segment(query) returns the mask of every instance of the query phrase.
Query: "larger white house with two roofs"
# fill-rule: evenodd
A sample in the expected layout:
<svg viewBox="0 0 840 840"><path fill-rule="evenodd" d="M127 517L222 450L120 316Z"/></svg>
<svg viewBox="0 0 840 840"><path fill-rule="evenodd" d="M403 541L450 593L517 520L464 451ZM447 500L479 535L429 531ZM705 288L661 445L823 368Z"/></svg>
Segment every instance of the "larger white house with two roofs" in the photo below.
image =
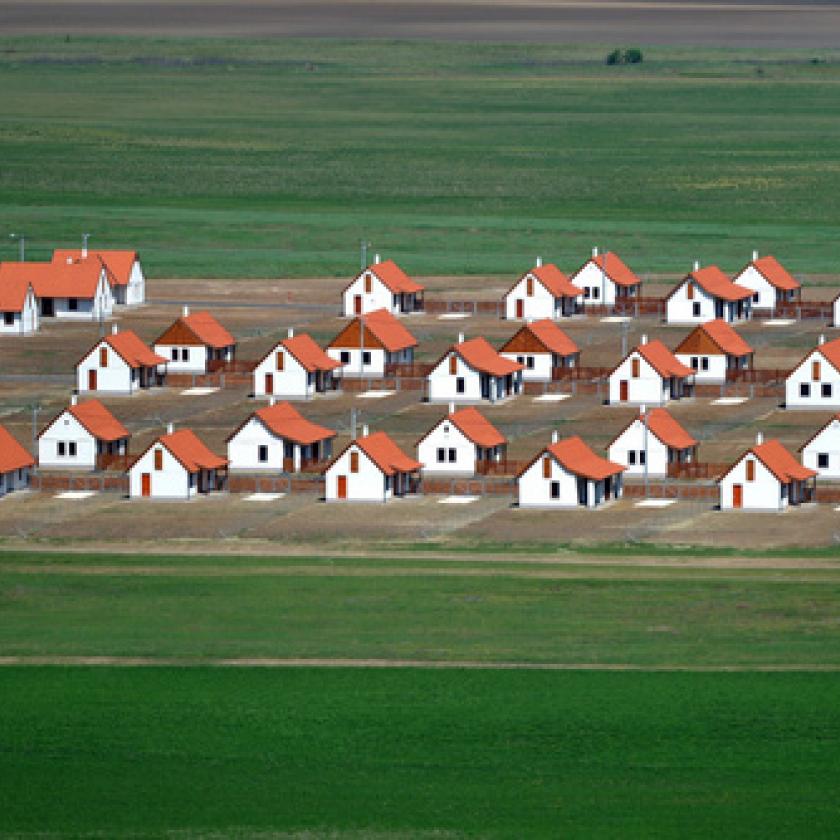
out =
<svg viewBox="0 0 840 840"><path fill-rule="evenodd" d="M252 413L227 439L227 449L230 471L266 471L297 473L330 458L332 454L332 442L336 435L335 431L306 420L289 402L275 403L272 398L271 404Z"/></svg>
<svg viewBox="0 0 840 840"><path fill-rule="evenodd" d="M720 318L695 327L675 349L676 358L683 364L691 368L694 372L696 382L705 383L723 383L727 378L728 372L750 369L753 365L753 348L729 325Z"/></svg>
<svg viewBox="0 0 840 840"><path fill-rule="evenodd" d="M620 498L623 492L622 474L625 470L624 466L599 456L578 436L573 436L560 441L554 431L551 444L541 451L517 476L518 502L520 507L572 508L576 507L595 508L608 501Z"/></svg>
<svg viewBox="0 0 840 840"><path fill-rule="evenodd" d="M752 310L764 310L771 312L779 305L792 303L801 300L801 285L773 255L760 257L758 251L753 251L752 260L734 276L733 282L752 291Z"/></svg>
<svg viewBox="0 0 840 840"><path fill-rule="evenodd" d="M428 397L430 402L496 402L519 394L522 389L523 365L502 356L482 336L465 341L462 333L456 344L452 345L436 364L428 375Z"/></svg>
<svg viewBox="0 0 840 840"><path fill-rule="evenodd" d="M628 475L647 475L653 477L667 477L669 465L677 463L690 463L696 460L697 441L684 428L664 407L647 410L643 405L640 411L608 445L608 457L611 461L625 465Z"/></svg>
<svg viewBox="0 0 840 840"><path fill-rule="evenodd" d="M224 368L225 364L234 360L236 351L236 339L209 312L203 311L191 313L189 307L185 306L182 311L182 315L154 341L154 351L168 361L168 372L173 373L203 374Z"/></svg>
<svg viewBox="0 0 840 840"><path fill-rule="evenodd" d="M100 260L110 275L114 300L117 305L132 306L142 304L145 300L145 278L138 252L134 250L111 250L89 249L85 246L81 249L56 249L53 253L53 263L65 262L69 259L76 260Z"/></svg>
<svg viewBox="0 0 840 840"><path fill-rule="evenodd" d="M728 323L746 320L751 317L752 290L734 283L715 264L701 268L699 262L694 262L694 269L675 286L666 298L666 322L671 323L703 323L720 318Z"/></svg>
<svg viewBox="0 0 840 840"><path fill-rule="evenodd" d="M840 409L840 338L827 342L822 334L817 345L792 369L785 382L785 409Z"/></svg>
<svg viewBox="0 0 840 840"><path fill-rule="evenodd" d="M804 466L815 471L819 477L831 480L840 480L840 414L835 414L800 447L802 462Z"/></svg>
<svg viewBox="0 0 840 840"><path fill-rule="evenodd" d="M466 407L456 411L452 403L446 416L440 419L417 443L417 458L423 465L423 473L446 473L472 476L477 472L486 472L506 458L507 440L475 407Z"/></svg>
<svg viewBox="0 0 840 840"><path fill-rule="evenodd" d="M567 276L553 263L543 264L541 258L537 258L536 265L518 279L503 297L506 319L557 319L574 315L582 311L583 290L572 284Z"/></svg>
<svg viewBox="0 0 840 840"><path fill-rule="evenodd" d="M325 499L331 501L384 502L394 498L415 493L419 486L422 464L409 456L384 432L369 433L368 427L364 425L361 436L352 441L328 466L325 473Z"/></svg>
<svg viewBox="0 0 840 840"><path fill-rule="evenodd" d="M76 365L76 386L78 392L103 392L125 394L163 385L167 368L167 359L152 351L132 330L120 331L115 323L111 335L98 340Z"/></svg>
<svg viewBox="0 0 840 840"><path fill-rule="evenodd" d="M27 489L29 483L30 471L34 464L34 458L14 437L4 426L0 425L0 498L11 492Z"/></svg>
<svg viewBox="0 0 840 840"><path fill-rule="evenodd" d="M0 335L28 335L37 331L39 327L39 313L37 300L32 284L23 278L12 275L6 276L0 263Z"/></svg>
<svg viewBox="0 0 840 840"><path fill-rule="evenodd" d="M623 359L609 375L608 379L610 404L623 403L653 405L661 405L669 401L690 396L694 385L694 373L692 369L681 363L671 351L659 340L648 341L647 336L643 334L640 344Z"/></svg>
<svg viewBox="0 0 840 840"><path fill-rule="evenodd" d="M640 296L642 284L640 279L623 261L617 254L610 252L599 254L597 247L592 249L592 256L570 277L570 281L574 286L583 290L583 306L613 306L617 302L632 300Z"/></svg>
<svg viewBox="0 0 840 840"><path fill-rule="evenodd" d="M334 373L343 377L381 377L385 375L387 366L412 364L414 360L414 349L419 343L398 319L383 308L351 320L327 346L327 355L340 363L341 367Z"/></svg>
<svg viewBox="0 0 840 840"><path fill-rule="evenodd" d="M342 293L342 312L345 317L364 315L380 309L384 309L394 315L406 314L423 310L423 286L410 278L393 260L380 261L378 254L374 262L355 277Z"/></svg>
<svg viewBox="0 0 840 840"><path fill-rule="evenodd" d="M43 428L38 437L38 463L41 468L86 470L103 469L114 463L119 464L129 452L130 432L99 400L93 399L80 402L74 394L69 406L62 411Z"/></svg>
<svg viewBox="0 0 840 840"><path fill-rule="evenodd" d="M277 344L257 363L253 373L254 395L258 397L271 396L305 399L335 389L337 381L335 373L341 366L340 362L332 358L306 333L296 335L290 327L287 338Z"/></svg>
<svg viewBox="0 0 840 840"><path fill-rule="evenodd" d="M500 356L523 365L523 381L551 382L554 377L554 370L575 367L579 365L580 351L576 343L555 323L547 318L526 324L500 348Z"/></svg>
<svg viewBox="0 0 840 840"><path fill-rule="evenodd" d="M763 511L782 511L790 506L813 500L816 471L803 466L795 458L777 439L764 441L762 433L757 433L755 444L736 460L730 468L718 479L719 491L719 502L721 510L741 509Z"/></svg>

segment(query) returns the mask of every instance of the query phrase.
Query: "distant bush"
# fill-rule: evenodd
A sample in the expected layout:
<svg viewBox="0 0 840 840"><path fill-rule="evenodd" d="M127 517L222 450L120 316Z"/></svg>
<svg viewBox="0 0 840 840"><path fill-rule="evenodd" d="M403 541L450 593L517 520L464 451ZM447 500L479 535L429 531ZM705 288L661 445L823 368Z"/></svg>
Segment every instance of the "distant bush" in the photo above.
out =
<svg viewBox="0 0 840 840"><path fill-rule="evenodd" d="M606 65L637 64L643 62L643 55L640 49L636 48L632 48L623 50L617 48L610 52L606 58Z"/></svg>

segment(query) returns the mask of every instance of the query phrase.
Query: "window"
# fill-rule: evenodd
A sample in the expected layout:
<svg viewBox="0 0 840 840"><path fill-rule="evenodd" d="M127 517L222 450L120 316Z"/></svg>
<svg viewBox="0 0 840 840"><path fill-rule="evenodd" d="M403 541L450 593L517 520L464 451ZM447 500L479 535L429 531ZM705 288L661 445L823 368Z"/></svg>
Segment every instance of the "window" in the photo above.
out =
<svg viewBox="0 0 840 840"><path fill-rule="evenodd" d="M449 448L448 453L448 459L449 463L455 463L457 460L457 453L455 448Z"/></svg>
<svg viewBox="0 0 840 840"><path fill-rule="evenodd" d="M821 393L823 398L831 398L832 394L832 385L829 383L823 383L821 387Z"/></svg>
<svg viewBox="0 0 840 840"><path fill-rule="evenodd" d="M449 358L449 371L450 375L457 375L457 358L453 353Z"/></svg>
<svg viewBox="0 0 840 840"><path fill-rule="evenodd" d="M710 370L709 369L709 358L704 356L701 360L701 370L706 371Z"/></svg>
<svg viewBox="0 0 840 840"><path fill-rule="evenodd" d="M638 461L640 465L644 466L646 462L646 454L644 450L640 450L638 454Z"/></svg>
<svg viewBox="0 0 840 840"><path fill-rule="evenodd" d="M68 299L68 311L78 311L78 302L77 298L72 297Z"/></svg>
<svg viewBox="0 0 840 840"><path fill-rule="evenodd" d="M189 349L187 348L182 348L181 353L181 360L184 361L188 361L189 359Z"/></svg>
<svg viewBox="0 0 840 840"><path fill-rule="evenodd" d="M157 471L161 471L163 468L163 453L162 449L158 448L154 452L154 469Z"/></svg>
<svg viewBox="0 0 840 840"><path fill-rule="evenodd" d="M692 306L693 317L701 317L701 305L699 302L695 302Z"/></svg>
<svg viewBox="0 0 840 840"><path fill-rule="evenodd" d="M688 283L686 290L686 295L688 300L694 300L694 286L692 283Z"/></svg>
<svg viewBox="0 0 840 840"><path fill-rule="evenodd" d="M639 378L640 374L640 362L638 358L634 357L631 361L631 374L633 378Z"/></svg>
<svg viewBox="0 0 840 840"><path fill-rule="evenodd" d="M698 357L691 357L690 364L691 368L694 370L698 370L699 368L699 362Z"/></svg>
<svg viewBox="0 0 840 840"><path fill-rule="evenodd" d="M103 368L108 366L108 351L107 347L100 347L99 352L99 366Z"/></svg>
<svg viewBox="0 0 840 840"><path fill-rule="evenodd" d="M819 469L827 469L829 466L829 457L828 453L818 453L817 458L817 465Z"/></svg>
<svg viewBox="0 0 840 840"><path fill-rule="evenodd" d="M57 444L57 452L58 456L63 457L66 455L66 443L60 440Z"/></svg>
<svg viewBox="0 0 840 840"><path fill-rule="evenodd" d="M258 445L258 460L260 463L264 463L268 461L268 445Z"/></svg>
<svg viewBox="0 0 840 840"><path fill-rule="evenodd" d="M759 293L755 292L752 297L753 304L754 303L758 303L759 301Z"/></svg>
<svg viewBox="0 0 840 840"><path fill-rule="evenodd" d="M534 356L528 356L526 361L526 365L527 369L532 370L534 369L535 364L535 360Z"/></svg>
<svg viewBox="0 0 840 840"><path fill-rule="evenodd" d="M178 361L179 355L178 348L171 348L171 357L172 361Z"/></svg>
<svg viewBox="0 0 840 840"><path fill-rule="evenodd" d="M551 459L547 454L543 459L543 477L547 479L551 477Z"/></svg>
<svg viewBox="0 0 840 840"><path fill-rule="evenodd" d="M755 461L751 459L746 461L746 480L750 482L755 481Z"/></svg>
<svg viewBox="0 0 840 840"><path fill-rule="evenodd" d="M524 356L517 356L517 362L522 365L524 366L526 362L526 360Z"/></svg>
<svg viewBox="0 0 840 840"><path fill-rule="evenodd" d="M628 450L628 465L636 465L636 450Z"/></svg>
<svg viewBox="0 0 840 840"><path fill-rule="evenodd" d="M600 297L600 289L597 287L593 287L592 290L592 298L595 299L599 299Z"/></svg>
<svg viewBox="0 0 840 840"><path fill-rule="evenodd" d="M443 427L443 433L447 436L450 432L450 428L449 424L444 424Z"/></svg>
<svg viewBox="0 0 840 840"><path fill-rule="evenodd" d="M370 273L366 273L364 279L364 289L365 293L371 293L372 289L372 277Z"/></svg>
<svg viewBox="0 0 840 840"><path fill-rule="evenodd" d="M294 454L294 445L289 441L284 441L284 458L293 458Z"/></svg>
<svg viewBox="0 0 840 840"><path fill-rule="evenodd" d="M811 368L811 377L812 381L819 381L820 377L820 361L813 361Z"/></svg>
<svg viewBox="0 0 840 840"><path fill-rule="evenodd" d="M800 383L800 397L806 398L810 396L810 383Z"/></svg>
<svg viewBox="0 0 840 840"><path fill-rule="evenodd" d="M532 277L528 277L526 281L526 293L529 297L533 296L534 292L534 283Z"/></svg>
<svg viewBox="0 0 840 840"><path fill-rule="evenodd" d="M350 361L350 351L340 351L340 360L342 364L348 364Z"/></svg>
<svg viewBox="0 0 840 840"><path fill-rule="evenodd" d="M14 324L14 312L4 312L4 325L10 326Z"/></svg>
<svg viewBox="0 0 840 840"><path fill-rule="evenodd" d="M446 462L445 461L446 452L445 449L441 447L442 448L437 448L437 462L440 463Z"/></svg>
<svg viewBox="0 0 840 840"><path fill-rule="evenodd" d="M359 473L359 456L358 452L353 451L350 455L350 473Z"/></svg>
<svg viewBox="0 0 840 840"><path fill-rule="evenodd" d="M276 367L277 371L284 371L284 355L283 351L278 351L276 354Z"/></svg>
<svg viewBox="0 0 840 840"><path fill-rule="evenodd" d="M590 298L591 294L591 290L589 286L585 287L584 288L584 298L586 299Z"/></svg>
<svg viewBox="0 0 840 840"><path fill-rule="evenodd" d="M552 481L550 485L550 497L555 500L560 498L560 481Z"/></svg>
<svg viewBox="0 0 840 840"><path fill-rule="evenodd" d="M362 365L371 365L371 351L362 351Z"/></svg>
<svg viewBox="0 0 840 840"><path fill-rule="evenodd" d="M458 377L456 380L456 393L461 394L465 393L465 381L463 377Z"/></svg>

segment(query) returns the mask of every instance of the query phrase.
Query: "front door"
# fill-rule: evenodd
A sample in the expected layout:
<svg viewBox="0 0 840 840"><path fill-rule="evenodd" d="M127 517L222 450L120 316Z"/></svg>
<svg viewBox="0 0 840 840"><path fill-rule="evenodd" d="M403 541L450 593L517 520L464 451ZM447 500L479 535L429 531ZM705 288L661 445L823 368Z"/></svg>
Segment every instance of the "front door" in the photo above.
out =
<svg viewBox="0 0 840 840"><path fill-rule="evenodd" d="M144 497L151 497L151 473L143 473L141 476L141 495Z"/></svg>
<svg viewBox="0 0 840 840"><path fill-rule="evenodd" d="M54 303L53 298L41 298L41 315L46 317L50 317L54 316Z"/></svg>
<svg viewBox="0 0 840 840"><path fill-rule="evenodd" d="M735 484L732 488L732 507L738 509L742 508L742 501L743 487L739 484Z"/></svg>
<svg viewBox="0 0 840 840"><path fill-rule="evenodd" d="M265 376L265 393L271 396L274 392L273 381L273 374L267 373Z"/></svg>
<svg viewBox="0 0 840 840"><path fill-rule="evenodd" d="M524 303L522 299L516 299L516 318L521 320L524 316Z"/></svg>
<svg viewBox="0 0 840 840"><path fill-rule="evenodd" d="M340 476L338 476L337 487L337 493L338 499L347 499L347 478L344 474Z"/></svg>
<svg viewBox="0 0 840 840"><path fill-rule="evenodd" d="M362 315L362 299L361 295L354 295L354 315Z"/></svg>
<svg viewBox="0 0 840 840"><path fill-rule="evenodd" d="M88 372L88 390L93 391L97 390L97 371L91 368Z"/></svg>
<svg viewBox="0 0 840 840"><path fill-rule="evenodd" d="M619 397L620 401L625 402L628 400L628 381L622 380L620 383L620 393Z"/></svg>

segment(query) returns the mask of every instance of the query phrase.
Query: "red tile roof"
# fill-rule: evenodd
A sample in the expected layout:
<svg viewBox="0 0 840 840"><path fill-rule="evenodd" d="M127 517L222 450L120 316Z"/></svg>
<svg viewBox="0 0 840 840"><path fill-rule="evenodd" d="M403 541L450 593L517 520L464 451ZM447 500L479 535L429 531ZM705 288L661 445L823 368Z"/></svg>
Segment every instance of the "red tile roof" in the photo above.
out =
<svg viewBox="0 0 840 840"><path fill-rule="evenodd" d="M635 350L663 377L684 377L695 374L693 370L679 362L675 355L659 340L655 339L639 345Z"/></svg>
<svg viewBox="0 0 840 840"><path fill-rule="evenodd" d="M130 433L99 400L94 399L70 406L66 409L94 438L108 442L130 437Z"/></svg>
<svg viewBox="0 0 840 840"><path fill-rule="evenodd" d="M89 250L87 259L98 259L103 262L113 278L113 285L120 286L127 286L134 263L139 259L136 251L130 250L125 251L119 250ZM66 262L68 258L78 261L83 259L81 249L56 249L53 253L52 262Z"/></svg>
<svg viewBox="0 0 840 840"><path fill-rule="evenodd" d="M697 327L707 334L710 339L720 348L723 353L739 357L752 354L753 349L728 323L721 319L715 319Z"/></svg>
<svg viewBox="0 0 840 840"><path fill-rule="evenodd" d="M126 330L107 336L103 339L131 368L152 367L166 363L167 359L152 351L132 330Z"/></svg>
<svg viewBox="0 0 840 840"><path fill-rule="evenodd" d="M526 325L526 329L530 331L547 350L558 355L565 356L573 355L579 352L579 347L558 325L549 319L542 319Z"/></svg>
<svg viewBox="0 0 840 840"><path fill-rule="evenodd" d="M369 266L366 271L376 275L392 293L416 293L424 290L424 286L411 279L394 261L389 259Z"/></svg>
<svg viewBox="0 0 840 840"><path fill-rule="evenodd" d="M773 255L767 255L756 260L751 263L768 282L777 289L785 291L792 291L800 288L800 284L781 264Z"/></svg>
<svg viewBox="0 0 840 840"><path fill-rule="evenodd" d="M0 473L5 473L24 468L33 466L35 462L32 456L11 434L4 426L0 425Z"/></svg>
<svg viewBox="0 0 840 840"><path fill-rule="evenodd" d="M690 435L676 419L664 408L654 408L647 411L648 430L665 445L677 449L685 449L697 445L698 441ZM640 415L638 419L644 423L644 416Z"/></svg>
<svg viewBox="0 0 840 840"><path fill-rule="evenodd" d="M417 346L418 341L397 318L385 309L379 309L363 316L354 318L332 341L328 347L348 347L357 348L361 346L360 337L362 329L352 330L351 326L363 323L367 332L371 333L382 346L391 353Z"/></svg>
<svg viewBox="0 0 840 840"><path fill-rule="evenodd" d="M814 349L818 352L821 353L828 362L840 373L840 337L832 340L819 345Z"/></svg>
<svg viewBox="0 0 840 840"><path fill-rule="evenodd" d="M730 301L737 301L752 297L753 291L735 283L715 265L711 265L690 272L677 288L684 284L686 279L692 279L711 296Z"/></svg>
<svg viewBox="0 0 840 840"><path fill-rule="evenodd" d="M591 257L576 274L590 263L594 263L598 268L603 270L605 275L617 285L624 287L629 287L641 284L640 278L626 265L618 255L613 252L607 252L607 253Z"/></svg>
<svg viewBox="0 0 840 840"><path fill-rule="evenodd" d="M390 476L397 472L412 472L422 468L422 464L405 454L385 432L376 432L365 437L359 438L354 442L374 463L383 473Z"/></svg>
<svg viewBox="0 0 840 840"><path fill-rule="evenodd" d="M182 429L160 437L157 442L165 446L176 459L190 472L196 472L200 469L214 469L227 466L228 460L215 454L189 429Z"/></svg>
<svg viewBox="0 0 840 840"><path fill-rule="evenodd" d="M623 472L626 468L621 465L599 456L578 436L572 436L556 443L550 444L545 451L549 453L568 471L580 476L596 480L601 480L609 476Z"/></svg>
<svg viewBox="0 0 840 840"><path fill-rule="evenodd" d="M749 451L762 462L779 481L787 483L793 480L803 480L816 476L817 472L801 465L791 453L776 439L772 439L753 446Z"/></svg>
<svg viewBox="0 0 840 840"><path fill-rule="evenodd" d="M308 372L319 371L327 371L341 367L341 363L333 359L305 332L286 339L280 342L281 346L285 348Z"/></svg>
<svg viewBox="0 0 840 840"><path fill-rule="evenodd" d="M0 264L0 312L22 312L28 290L31 288L30 282L23 277L11 275L5 277Z"/></svg>
<svg viewBox="0 0 840 840"><path fill-rule="evenodd" d="M104 269L108 283L113 283L113 278L100 260L97 258L80 261L62 262L4 262L1 269L4 281L7 277L17 277L31 284L38 298L76 298L85 299L94 297L99 284L100 277Z"/></svg>
<svg viewBox="0 0 840 840"><path fill-rule="evenodd" d="M523 369L523 365L503 357L482 337L477 337L453 346L452 350L458 354L469 366L478 371L487 373L493 376L505 376Z"/></svg>
<svg viewBox="0 0 840 840"><path fill-rule="evenodd" d="M236 344L234 337L207 311L200 311L183 316L179 319L198 337L201 342L208 346L216 348L222 348Z"/></svg>
<svg viewBox="0 0 840 840"><path fill-rule="evenodd" d="M288 401L258 409L253 415L261 420L268 429L279 437L290 440L302 445L307 445L335 437L337 433L333 430L316 424L306 419Z"/></svg>
<svg viewBox="0 0 840 840"><path fill-rule="evenodd" d="M506 444L506 439L475 407L467 407L448 415L448 419L472 442L479 446L490 448Z"/></svg>
<svg viewBox="0 0 840 840"><path fill-rule="evenodd" d="M566 297L577 297L583 295L583 290L573 285L567 276L554 263L548 263L533 268L529 273L536 277L539 281L555 298Z"/></svg>

